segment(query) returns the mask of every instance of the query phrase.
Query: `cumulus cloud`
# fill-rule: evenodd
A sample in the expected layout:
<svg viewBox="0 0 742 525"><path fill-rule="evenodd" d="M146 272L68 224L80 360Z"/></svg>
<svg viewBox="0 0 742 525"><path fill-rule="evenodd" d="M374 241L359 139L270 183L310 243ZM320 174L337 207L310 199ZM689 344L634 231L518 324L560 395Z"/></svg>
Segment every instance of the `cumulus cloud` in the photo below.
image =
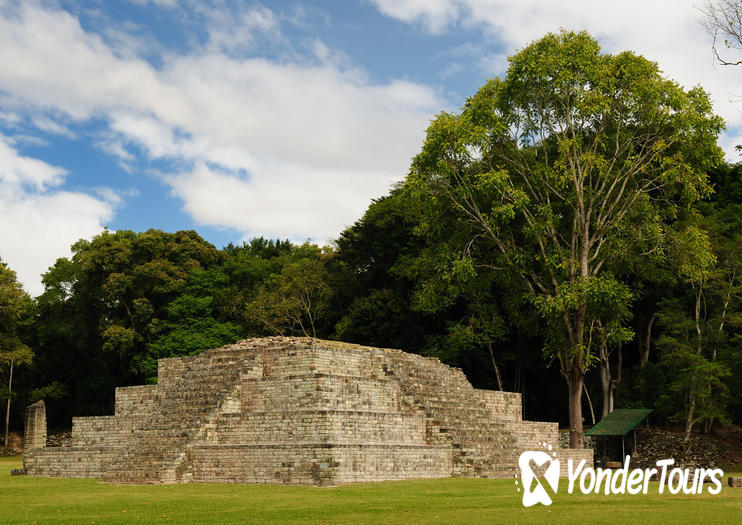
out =
<svg viewBox="0 0 742 525"><path fill-rule="evenodd" d="M25 3L0 18L0 69L0 90L10 94L19 108L47 109L72 120L100 119L108 124L97 141L100 148L118 157L123 166L131 169L134 148L152 159L168 159L176 168L162 179L183 202L184 209L202 224L233 227L244 232L328 241L359 217L372 197L381 195L407 171L410 159L420 145L428 120L443 104L434 89L401 79L381 84L370 82L363 71L346 66L347 58L315 40L309 57L279 61L231 56L230 49L246 42L231 41L229 35L212 33L205 46L188 54L167 54L157 68L142 59L116 53L99 35L85 31L73 14ZM276 15L262 5L243 12L241 20L253 32L277 31Z"/></svg>
<svg viewBox="0 0 742 525"><path fill-rule="evenodd" d="M389 174L384 172L374 173L369 172L353 173L340 169L308 168L304 166L295 166L282 162L273 162L263 167L276 175L272 177L246 178L199 163L189 172L168 176L174 194L184 201L186 211L202 224L228 226L245 231L271 236L292 238L298 241L310 238L316 241L326 241L338 235L338 217L357 217L359 210L367 204L368 195L378 192L376 181L388 179Z"/></svg>
<svg viewBox="0 0 742 525"><path fill-rule="evenodd" d="M32 295L37 295L43 291L39 276L60 257L70 255L70 245L82 237L90 237L102 231L102 224L112 216L114 207L119 201L115 194L105 189L102 199L80 192L63 191L59 189L67 173L64 169L19 154L8 138L0 135L0 256L18 275L19 280Z"/></svg>
<svg viewBox="0 0 742 525"><path fill-rule="evenodd" d="M409 23L415 22L420 23L433 33L439 33L448 28L455 23L465 14L466 8L470 7L466 1L452 0L371 0L376 4L380 11L387 15Z"/></svg>
<svg viewBox="0 0 742 525"><path fill-rule="evenodd" d="M557 31L561 28L577 30L585 29L598 38L605 49L612 52L629 49L657 62L666 75L687 87L701 85L712 94L715 111L726 119L730 128L742 127L742 113L739 103L735 103L733 93L742 94L742 85L739 81L739 69L715 66L711 50L711 39L700 22L702 15L695 6L700 3L690 0L628 0L621 2L610 0L566 0L557 2L494 0L372 0L378 9L384 14L404 22L417 25L434 34L461 27L479 29L499 45L503 45L509 54L546 33ZM504 56L495 54L482 60L483 66L494 69L487 71L489 75L502 74L495 68L505 66ZM737 158L737 154L726 148L730 157Z"/></svg>

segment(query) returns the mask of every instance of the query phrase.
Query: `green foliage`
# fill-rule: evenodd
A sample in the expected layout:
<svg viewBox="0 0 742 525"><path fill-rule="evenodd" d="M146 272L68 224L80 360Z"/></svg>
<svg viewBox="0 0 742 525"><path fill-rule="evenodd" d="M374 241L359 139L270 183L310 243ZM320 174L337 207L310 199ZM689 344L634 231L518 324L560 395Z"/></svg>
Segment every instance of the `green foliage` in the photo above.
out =
<svg viewBox="0 0 742 525"><path fill-rule="evenodd" d="M0 366L8 371L8 382L3 385L0 395L6 402L4 445L8 447L9 423L9 414L12 400L14 396L12 381L14 369L21 365L28 365L33 359L33 352L27 345L22 342L19 332L19 328L22 323L23 314L31 310L28 306L30 299L18 282L15 273L0 259Z"/></svg>
<svg viewBox="0 0 742 525"><path fill-rule="evenodd" d="M280 335L302 335L316 338L328 322L327 312L332 291L328 283L329 275L325 265L325 260L332 252L307 243L303 245L290 255L285 256L280 272L271 274L259 288L254 298L247 306L246 315L248 319L260 325L269 333Z"/></svg>
<svg viewBox="0 0 742 525"><path fill-rule="evenodd" d="M738 353L736 345L730 343L739 337L742 288L739 254L742 246L742 223L739 218L730 216L729 211L737 208L733 203L714 207L704 206L705 215L696 218L697 224L693 224L679 232L678 237L683 237L677 244L684 247L691 246L692 250L677 250L674 255L684 286L662 300L659 320L664 329L656 344L662 354L662 363L671 373L666 392L659 398L659 404L668 416L677 421L685 421L688 430L697 422L705 422L707 427L714 421L728 422L729 403L738 404L742 393L732 379L733 362Z"/></svg>
<svg viewBox="0 0 742 525"><path fill-rule="evenodd" d="M664 243L662 221L676 216L679 208L709 193L705 170L719 162L722 156L715 142L723 122L711 112L708 96L700 89L685 91L675 83L662 78L656 64L627 52L616 55L601 54L597 42L584 33L549 34L512 57L506 78L491 80L469 99L460 115L441 113L431 124L421 153L416 157L405 185L408 198L421 210L419 232L441 240L422 255L433 276L420 283L421 307L445 305L481 271L492 269L520 279L540 314L551 324L562 325L563 337L551 337L560 344L551 351L586 370L593 359L581 336L585 323L620 318L633 297L615 278L602 276L612 268L621 269L628 259L640 257L651 246Z"/></svg>
<svg viewBox="0 0 742 525"><path fill-rule="evenodd" d="M624 408L659 408L666 414L668 413L658 400L666 393L668 381L667 374L673 373L675 369L668 369L663 365L649 361L642 367L636 366L627 371L617 393L617 403ZM670 414L675 413L671 409Z"/></svg>
<svg viewBox="0 0 742 525"><path fill-rule="evenodd" d="M710 253L699 235L667 235L667 224L678 219L690 205L711 193L706 172L723 161L716 140L724 124L712 111L709 97L700 87L687 90L662 76L656 64L629 52L613 55L601 53L598 43L586 33L562 32L538 39L510 58L505 79L493 78L468 99L460 114L440 113L431 124L421 151L415 158L404 186L405 197L418 219L417 233L429 242L407 269L418 284L417 306L426 309L446 308L477 285L485 290L494 283L519 281L518 296L533 306L547 329L544 352L549 360L556 359L569 386L571 440L580 446L582 377L595 362L607 367L606 345L621 345L632 338L629 310L634 297L626 285L631 271L653 250L660 258L674 241L690 258L684 269L694 271L693 263Z"/></svg>
<svg viewBox="0 0 742 525"><path fill-rule="evenodd" d="M394 346L389 337L389 332L397 334L406 328L415 329L406 325L405 319L410 315L410 304L392 289L370 289L367 295L356 298L335 327L335 338L342 341L357 342L373 346ZM403 324L398 324L401 319Z"/></svg>
<svg viewBox="0 0 742 525"><path fill-rule="evenodd" d="M43 277L45 291L37 300L37 329L33 336L39 359L31 374L36 388L50 388L56 382L70 394L68 399L58 398L61 405L51 406L52 422L63 411L69 410L82 415L108 412L112 406L112 386L141 383L148 372L144 365L150 344L162 336L163 323L167 318L167 305L183 292L192 272L217 265L221 259L220 252L193 232L165 233L157 229L141 233L128 231L104 232L90 240L81 240L73 245L71 259L59 259Z"/></svg>
<svg viewBox="0 0 742 525"><path fill-rule="evenodd" d="M165 357L175 357L195 354L206 349L218 347L237 341L242 335L242 328L234 322L220 322L217 318L218 312L215 306L216 298L229 283L229 279L221 267L208 270L197 270L192 273L181 295L169 303L165 308L166 314L165 318L158 326L159 337L149 345L141 366L151 383L156 378L157 366L157 359Z"/></svg>
<svg viewBox="0 0 742 525"><path fill-rule="evenodd" d="M512 351L504 342L508 330L491 297L481 299L482 290L473 285L466 294L449 282L430 280L430 289L447 287L452 292L443 305L442 293L430 292L415 285L426 277L429 269L425 263L424 251L440 247L430 245L413 231L419 223L404 192L394 189L390 195L372 203L362 218L344 232L337 242L334 308L340 309L341 315L332 338L374 346L401 348L405 351L438 357L449 365L462 367L477 385L496 387L488 344L493 344L492 350L496 361L502 365L504 359L512 359ZM465 261L457 268L460 281L466 280ZM494 315L496 325L488 326Z"/></svg>
<svg viewBox="0 0 742 525"><path fill-rule="evenodd" d="M28 332L40 354L28 380L36 387L31 397L45 393L50 395L50 417L53 424L65 424L65 416L108 413L111 409L114 386L155 381L158 358L197 354L202 350L232 343L247 336L265 334L265 327L244 316L248 305L265 296L268 282L275 283L285 279L284 288L303 282L305 275L325 275L324 263L329 254L322 255L319 248L257 238L240 246L230 245L219 251L192 232L165 233L155 229L142 233L126 231L108 232L74 244L71 259L59 259L44 276L45 292L38 299L35 329ZM321 287L321 299L311 307L312 316L319 314L319 324L324 323L329 286L325 282Z"/></svg>
<svg viewBox="0 0 742 525"><path fill-rule="evenodd" d="M24 312L29 308L30 298L17 280L16 274L0 258L0 365L9 366L12 361L16 365L29 364L32 360L33 354L30 348L22 342L19 333L19 326L23 321Z"/></svg>
<svg viewBox="0 0 742 525"><path fill-rule="evenodd" d="M28 402L33 403L39 400L53 400L68 397L70 393L66 385L57 381L53 381L53 382L40 388L32 389L28 397Z"/></svg>
<svg viewBox="0 0 742 525"><path fill-rule="evenodd" d="M663 408L673 421L686 422L690 415L692 423L717 420L723 423L729 421L726 410L730 395L725 379L730 376L730 372L726 366L700 355L683 345L672 345L676 341L659 340L658 347L665 351L663 357L667 366L673 370L673 378L669 383L667 390L658 400L658 405ZM693 400L693 413L689 413L690 408L689 400Z"/></svg>

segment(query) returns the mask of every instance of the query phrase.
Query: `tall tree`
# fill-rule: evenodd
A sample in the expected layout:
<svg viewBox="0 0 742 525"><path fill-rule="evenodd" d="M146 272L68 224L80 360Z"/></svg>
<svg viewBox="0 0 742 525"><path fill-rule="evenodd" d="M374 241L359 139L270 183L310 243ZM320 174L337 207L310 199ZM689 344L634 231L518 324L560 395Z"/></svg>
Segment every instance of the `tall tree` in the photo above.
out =
<svg viewBox="0 0 742 525"><path fill-rule="evenodd" d="M715 140L723 127L722 119L712 114L709 98L700 87L686 91L676 83L662 77L657 64L629 52L612 55L601 53L598 43L586 33L563 32L545 36L510 58L506 78L489 80L466 104L460 114L440 113L428 129L423 149L415 158L405 184L410 200L421 212L420 232L434 237L441 216L455 216L460 234L441 240L437 260L442 282L455 286L480 272L495 271L522 284L522 291L549 328L546 355L557 360L568 387L571 447L583 447L582 394L585 373L596 361L599 322L625 341L632 334L613 313L622 311L633 296L619 277L622 268L651 250L663 250L663 221L710 191L705 171L723 159Z"/></svg>
<svg viewBox="0 0 742 525"><path fill-rule="evenodd" d="M13 373L15 367L30 363L33 357L31 349L21 341L18 332L18 324L23 311L24 305L30 302L30 298L17 280L15 272L10 269L0 258L0 364L8 367L9 374L5 421L4 446L8 447L9 439L9 429L11 402L13 391Z"/></svg>

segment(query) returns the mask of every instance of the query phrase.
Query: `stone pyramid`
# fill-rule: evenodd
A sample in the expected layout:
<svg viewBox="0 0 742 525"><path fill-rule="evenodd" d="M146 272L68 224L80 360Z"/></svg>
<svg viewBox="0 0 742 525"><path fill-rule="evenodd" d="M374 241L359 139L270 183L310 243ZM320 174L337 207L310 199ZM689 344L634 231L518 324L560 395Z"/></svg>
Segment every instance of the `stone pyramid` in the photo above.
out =
<svg viewBox="0 0 742 525"><path fill-rule="evenodd" d="M460 370L446 366L438 360L389 349L382 349L316 339L275 337L246 340L191 357L160 359L157 385L116 388L115 416L73 418L72 446L56 448L35 448L26 452L25 466L29 475L40 476L98 478L106 482L131 483L235 482L333 485L338 483L457 476L514 477L520 452L550 446L556 457L592 460L592 450L558 450L558 424L522 421L520 394L474 389Z"/></svg>

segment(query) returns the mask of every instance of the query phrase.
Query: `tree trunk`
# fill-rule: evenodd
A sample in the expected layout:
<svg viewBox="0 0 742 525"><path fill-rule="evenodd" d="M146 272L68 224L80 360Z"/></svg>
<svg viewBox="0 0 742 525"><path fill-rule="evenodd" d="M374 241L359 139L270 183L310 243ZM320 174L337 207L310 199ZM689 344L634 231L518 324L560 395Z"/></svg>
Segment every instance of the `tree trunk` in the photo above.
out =
<svg viewBox="0 0 742 525"><path fill-rule="evenodd" d="M600 365L600 375L603 399L601 419L605 418L612 410L612 404L613 387L610 368L608 351L605 345L601 345L599 349Z"/></svg>
<svg viewBox="0 0 742 525"><path fill-rule="evenodd" d="M691 379L691 390L688 410L685 427L685 436L683 441L689 446L690 435L694 424L694 415L696 404L696 396L693 391L696 387L695 383L696 379L695 371ZM696 297L695 314L695 321L697 337L696 350L696 355L701 355L703 346L702 345L701 312L701 304L703 293L703 285L701 284L698 289Z"/></svg>
<svg viewBox="0 0 742 525"><path fill-rule="evenodd" d="M8 392L8 396L6 412L5 427L4 446L8 448L9 442L9 425L10 411L11 401L12 387L13 367L14 363L12 358L11 360L10 367L10 372Z"/></svg>
<svg viewBox="0 0 742 525"><path fill-rule="evenodd" d="M583 389L587 399L591 417L591 425L595 425L596 421L595 419L595 415L588 388L587 387L583 387Z"/></svg>
<svg viewBox="0 0 742 525"><path fill-rule="evenodd" d="M717 353L718 342L722 335L726 319L728 307L730 302L733 285L736 274L736 267L733 271L732 276L730 280L730 285L726 296L723 302L723 308L718 330L718 334L717 339L714 345L713 350L712 361L716 361Z"/></svg>
<svg viewBox="0 0 742 525"><path fill-rule="evenodd" d="M488 342L487 345L493 366L495 372L499 390L503 392L503 387L500 372L495 360L494 355L492 350L492 346L490 342Z"/></svg>
<svg viewBox="0 0 742 525"><path fill-rule="evenodd" d="M569 393L569 415L570 437L570 448L582 449L584 446L584 438L582 408L582 394L584 378L584 374L577 363L573 363L571 369L567 371L566 375Z"/></svg>
<svg viewBox="0 0 742 525"><path fill-rule="evenodd" d="M694 415L696 400L695 394L691 394L688 412L686 420L685 429L684 443L689 443L691 431L694 423Z"/></svg>
<svg viewBox="0 0 742 525"><path fill-rule="evenodd" d="M602 409L601 416L601 420L608 416L612 411L612 387L609 378L606 382L603 378L603 373L601 370L601 376L603 399Z"/></svg>
<svg viewBox="0 0 742 525"><path fill-rule="evenodd" d="M657 318L657 313L654 313L650 319L649 324L648 322L647 330L643 344L642 344L640 340L640 367L643 369L648 361L650 349L651 341L651 336L653 325Z"/></svg>

